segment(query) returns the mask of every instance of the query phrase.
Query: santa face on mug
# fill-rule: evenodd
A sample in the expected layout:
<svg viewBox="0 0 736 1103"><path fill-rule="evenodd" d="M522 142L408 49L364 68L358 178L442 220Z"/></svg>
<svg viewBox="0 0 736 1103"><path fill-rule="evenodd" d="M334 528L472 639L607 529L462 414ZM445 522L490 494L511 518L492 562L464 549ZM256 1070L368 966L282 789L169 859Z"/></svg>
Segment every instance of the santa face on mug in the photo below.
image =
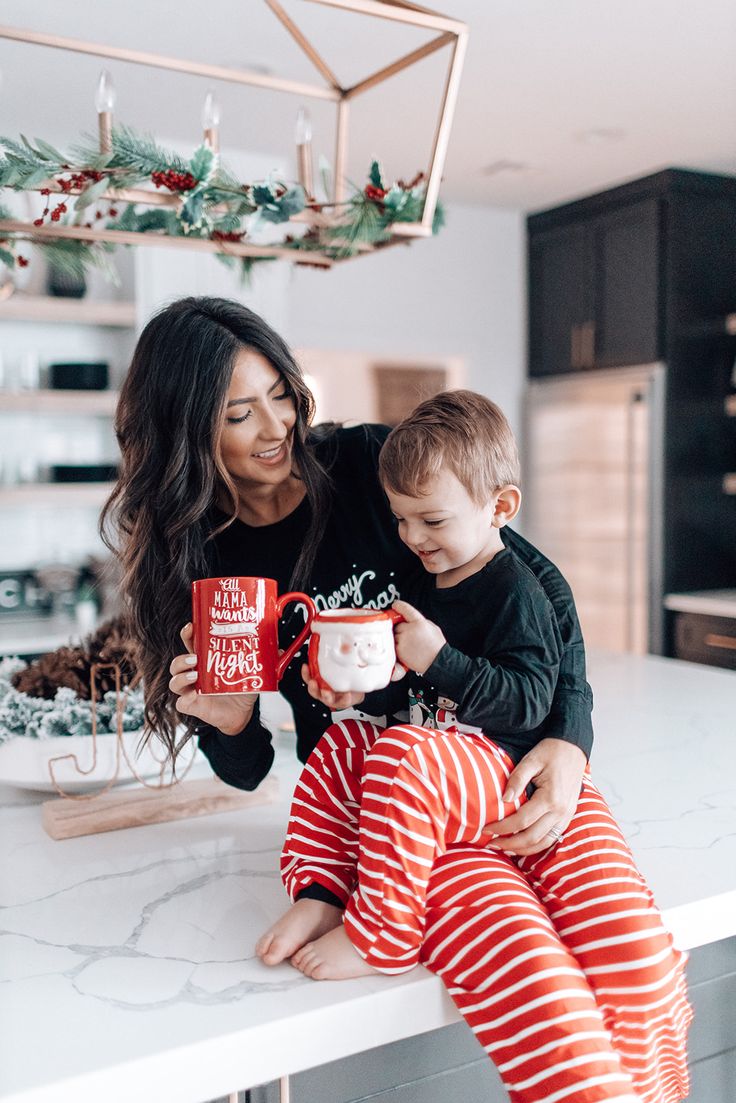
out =
<svg viewBox="0 0 736 1103"><path fill-rule="evenodd" d="M394 616L372 610L338 609L320 612L313 622L309 653L310 673L324 686L336 692L369 692L389 685L396 660L393 631Z"/></svg>

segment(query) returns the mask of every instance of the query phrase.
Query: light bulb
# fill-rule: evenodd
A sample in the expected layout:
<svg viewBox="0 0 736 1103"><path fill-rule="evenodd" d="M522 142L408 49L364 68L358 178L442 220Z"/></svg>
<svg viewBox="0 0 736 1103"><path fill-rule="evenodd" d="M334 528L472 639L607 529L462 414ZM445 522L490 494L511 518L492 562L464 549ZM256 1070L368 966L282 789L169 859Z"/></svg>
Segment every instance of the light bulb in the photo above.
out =
<svg viewBox="0 0 736 1103"><path fill-rule="evenodd" d="M100 74L95 99L95 106L98 113L112 113L115 106L116 98L116 94L114 84L111 75L107 69L103 69Z"/></svg>
<svg viewBox="0 0 736 1103"><path fill-rule="evenodd" d="M295 140L297 145L304 145L310 142L312 138L312 130L311 119L309 113L306 109L300 108L298 112L295 133Z"/></svg>
<svg viewBox="0 0 736 1103"><path fill-rule="evenodd" d="M208 130L218 127L221 119L221 107L220 102L213 91L209 90L206 95L203 106L201 118L203 129Z"/></svg>

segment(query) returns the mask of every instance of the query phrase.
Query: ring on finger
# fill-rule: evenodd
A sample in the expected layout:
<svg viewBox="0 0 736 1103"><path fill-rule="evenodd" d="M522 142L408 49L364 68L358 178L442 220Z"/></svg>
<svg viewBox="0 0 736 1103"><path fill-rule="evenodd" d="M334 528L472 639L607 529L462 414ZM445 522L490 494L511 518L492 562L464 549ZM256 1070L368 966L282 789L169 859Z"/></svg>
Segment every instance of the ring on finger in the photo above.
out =
<svg viewBox="0 0 736 1103"><path fill-rule="evenodd" d="M553 838L555 844L559 843L563 837L563 830L560 825L555 825L548 830L547 834Z"/></svg>

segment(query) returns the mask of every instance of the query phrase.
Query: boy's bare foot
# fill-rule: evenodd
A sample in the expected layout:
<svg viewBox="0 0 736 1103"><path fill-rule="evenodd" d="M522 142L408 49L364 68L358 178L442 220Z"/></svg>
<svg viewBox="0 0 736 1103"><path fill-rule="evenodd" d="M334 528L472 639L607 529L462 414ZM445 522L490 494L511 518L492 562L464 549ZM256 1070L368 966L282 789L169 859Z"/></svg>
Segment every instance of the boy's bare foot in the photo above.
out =
<svg viewBox="0 0 736 1103"><path fill-rule="evenodd" d="M315 941L306 943L292 958L292 964L306 975L317 980L333 980L346 979L375 974L379 972L363 960L354 947L342 924Z"/></svg>
<svg viewBox="0 0 736 1103"><path fill-rule="evenodd" d="M342 923L342 909L322 901L304 898L295 902L258 941L255 948L257 956L267 965L276 965L289 958L310 940L317 939Z"/></svg>

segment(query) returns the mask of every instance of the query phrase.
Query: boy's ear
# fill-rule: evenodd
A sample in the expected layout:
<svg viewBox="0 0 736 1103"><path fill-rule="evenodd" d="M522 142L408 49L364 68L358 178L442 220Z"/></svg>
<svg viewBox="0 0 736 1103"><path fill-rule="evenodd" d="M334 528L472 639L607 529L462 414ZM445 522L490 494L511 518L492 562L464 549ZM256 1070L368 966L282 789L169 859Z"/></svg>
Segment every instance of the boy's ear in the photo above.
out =
<svg viewBox="0 0 736 1103"><path fill-rule="evenodd" d="M513 520L519 511L522 497L520 489L516 485L509 484L497 490L494 500L494 510L492 520L492 526L500 529Z"/></svg>

